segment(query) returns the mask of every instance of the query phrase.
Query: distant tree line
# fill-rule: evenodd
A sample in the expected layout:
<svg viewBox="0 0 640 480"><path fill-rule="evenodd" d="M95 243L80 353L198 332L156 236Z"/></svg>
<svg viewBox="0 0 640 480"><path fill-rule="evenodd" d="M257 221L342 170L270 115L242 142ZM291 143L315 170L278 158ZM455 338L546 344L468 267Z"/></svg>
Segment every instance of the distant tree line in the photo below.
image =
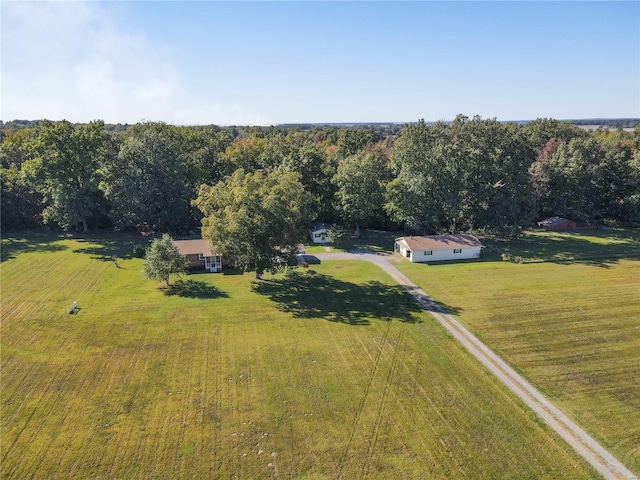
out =
<svg viewBox="0 0 640 480"><path fill-rule="evenodd" d="M2 124L0 150L1 186L2 187L0 222L3 229L33 228L45 225L68 230L85 231L98 229L168 232L177 236L200 228L206 215L213 215L212 205L220 206L232 200L223 196L233 189L240 196L256 178L287 196L288 201L281 204L293 209L291 202L300 202L299 214L290 217L300 223L317 220L340 224L357 232L360 227L404 229L412 234L480 230L510 236L534 224L535 221L555 214L581 221L640 225L640 126L632 132L602 129L589 133L567 122L542 119L519 125L494 120L459 116L453 122L427 124L423 120L403 127L397 125L276 127L185 127L150 121L133 125L106 125L101 120L82 125L44 120ZM267 205L270 209L260 211L274 223L278 202ZM260 191L260 198L270 200L269 191ZM247 225L227 225L230 232ZM215 211L216 218L235 218ZM204 220L210 230L213 220Z"/></svg>
<svg viewBox="0 0 640 480"><path fill-rule="evenodd" d="M620 119L590 119L568 120L569 123L578 126L596 126L602 129L633 129L639 125L640 121L639 119L628 118L626 119L622 118Z"/></svg>

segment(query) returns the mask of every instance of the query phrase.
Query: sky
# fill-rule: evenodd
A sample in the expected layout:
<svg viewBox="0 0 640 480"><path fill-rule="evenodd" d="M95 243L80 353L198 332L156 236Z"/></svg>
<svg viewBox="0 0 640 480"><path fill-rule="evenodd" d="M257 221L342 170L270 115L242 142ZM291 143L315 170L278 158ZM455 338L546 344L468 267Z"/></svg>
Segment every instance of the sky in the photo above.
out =
<svg viewBox="0 0 640 480"><path fill-rule="evenodd" d="M98 118L110 124L160 120L171 124L266 125L286 123L397 122L452 120L458 114L503 120L610 118L640 118L640 1L509 1L405 1L259 1L117 1L101 2L58 1L36 2L3 0L0 4L1 25L0 76L0 118L4 120L44 118L84 123Z"/></svg>

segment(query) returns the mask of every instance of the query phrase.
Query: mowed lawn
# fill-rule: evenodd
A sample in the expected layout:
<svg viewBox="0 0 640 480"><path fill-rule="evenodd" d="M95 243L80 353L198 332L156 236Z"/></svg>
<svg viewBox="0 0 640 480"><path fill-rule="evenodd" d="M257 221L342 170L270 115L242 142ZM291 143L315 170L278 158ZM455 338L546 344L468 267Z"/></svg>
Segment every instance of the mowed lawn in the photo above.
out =
<svg viewBox="0 0 640 480"><path fill-rule="evenodd" d="M364 262L331 262L256 282L251 275L193 274L167 289L142 277L142 260L126 257L132 245L112 239L90 241L34 237L3 240L1 354L1 474L4 479L47 478L347 478L598 478L594 472L470 357L415 302L376 267ZM81 308L75 315L66 314L73 300ZM119 256L120 269L109 259L113 253Z"/></svg>
<svg viewBox="0 0 640 480"><path fill-rule="evenodd" d="M488 241L489 249L482 260L450 264L413 264L398 257L397 267L441 303L465 325L544 392L552 400L636 473L640 475L640 242L637 233L624 232L607 234L589 231L580 233L529 233L520 241L513 244ZM508 253L513 258L522 256L523 263L503 261L498 253Z"/></svg>

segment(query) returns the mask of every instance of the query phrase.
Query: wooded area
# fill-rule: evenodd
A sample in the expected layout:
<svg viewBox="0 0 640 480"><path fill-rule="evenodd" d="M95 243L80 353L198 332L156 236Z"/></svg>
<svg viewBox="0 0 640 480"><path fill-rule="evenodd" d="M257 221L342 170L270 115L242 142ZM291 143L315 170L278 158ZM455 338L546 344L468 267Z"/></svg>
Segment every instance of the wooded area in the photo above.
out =
<svg viewBox="0 0 640 480"><path fill-rule="evenodd" d="M167 232L177 235L193 232L202 225L205 200L200 195L221 195L225 187L255 174L278 183L280 192L301 203L297 219L299 229L315 219L351 227L402 228L409 233L427 233L481 230L511 237L546 216L561 215L578 222L599 222L635 226L640 224L640 126L632 132L604 129L588 132L572 124L544 118L523 124L501 123L494 119L459 116L452 122L427 125L424 121L404 126L376 125L365 127L188 127L152 122L107 127L101 120L85 124L45 121L3 125L0 158L2 189L1 226L5 229L33 228L45 225L68 230L110 229Z"/></svg>

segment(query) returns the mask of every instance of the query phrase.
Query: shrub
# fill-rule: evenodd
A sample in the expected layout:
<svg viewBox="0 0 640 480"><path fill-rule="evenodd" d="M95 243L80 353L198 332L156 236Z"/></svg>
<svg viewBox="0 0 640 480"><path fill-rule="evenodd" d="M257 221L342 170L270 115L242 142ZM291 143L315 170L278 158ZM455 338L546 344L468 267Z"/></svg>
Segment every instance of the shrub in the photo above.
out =
<svg viewBox="0 0 640 480"><path fill-rule="evenodd" d="M133 247L133 253L134 257L139 258L144 258L146 253L146 248L141 245L138 244Z"/></svg>

